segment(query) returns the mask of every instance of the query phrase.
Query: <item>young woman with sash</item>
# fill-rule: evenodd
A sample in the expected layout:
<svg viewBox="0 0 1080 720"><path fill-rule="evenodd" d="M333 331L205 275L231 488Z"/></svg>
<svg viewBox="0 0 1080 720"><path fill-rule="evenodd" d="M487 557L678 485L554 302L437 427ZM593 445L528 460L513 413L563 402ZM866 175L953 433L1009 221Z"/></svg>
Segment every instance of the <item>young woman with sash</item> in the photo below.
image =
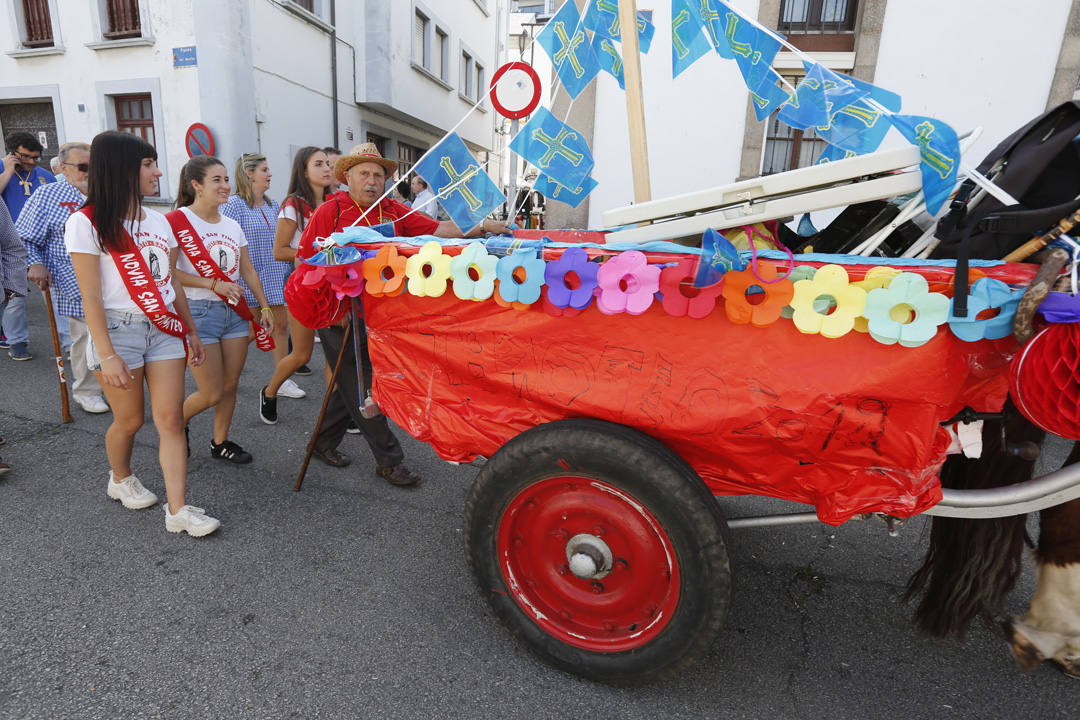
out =
<svg viewBox="0 0 1080 720"><path fill-rule="evenodd" d="M316 208L321 205L332 179L332 170L325 151L309 145L298 151L294 159L287 197L282 203L277 222L274 250L275 260L297 263L296 252L304 227ZM277 423L277 394L284 383L290 382L290 377L310 361L316 332L297 322L290 313L288 319L292 351L277 363L273 376L260 395L260 417L265 424Z"/></svg>
<svg viewBox="0 0 1080 720"><path fill-rule="evenodd" d="M245 153L238 158L233 176L234 193L221 209L221 213L239 223L248 243L248 251L253 265L259 277L274 318L274 360L277 364L288 353L287 321L283 291L285 282L293 269L292 264L274 260L274 241L279 205L266 194L272 178L265 156L259 153ZM279 392L282 396L301 398L307 394L291 381ZM257 300L247 287L241 283L248 306L256 307Z"/></svg>
<svg viewBox="0 0 1080 720"><path fill-rule="evenodd" d="M91 338L86 361L102 386L114 416L106 435L106 452L111 469L106 494L131 509L147 508L158 501L131 471L133 440L144 419L143 382L149 391L152 417L159 436L159 455L168 503L164 507L166 530L200 537L213 532L221 524L200 508L185 504L187 463L183 421L185 357L196 368L204 362L204 350L174 269L179 248L163 215L142 205L142 196L155 194L160 173L155 148L133 134L108 131L93 138L87 204L65 224L65 243L72 261Z"/></svg>
<svg viewBox="0 0 1080 720"><path fill-rule="evenodd" d="M235 406L238 382L247 357L250 328L254 330L257 347L264 351L272 351L273 314L266 301L260 280L251 262L244 233L235 221L221 215L218 208L228 200L231 189L226 168L217 158L203 155L193 158L182 169L175 210L166 215L180 250L176 273L187 294L189 307L205 349L206 361L191 371L199 389L183 402L185 434L191 418L209 408L214 407L214 427L210 450L211 457L239 464L250 463L253 456L228 437ZM259 304L258 320L247 305L238 281L242 277Z"/></svg>

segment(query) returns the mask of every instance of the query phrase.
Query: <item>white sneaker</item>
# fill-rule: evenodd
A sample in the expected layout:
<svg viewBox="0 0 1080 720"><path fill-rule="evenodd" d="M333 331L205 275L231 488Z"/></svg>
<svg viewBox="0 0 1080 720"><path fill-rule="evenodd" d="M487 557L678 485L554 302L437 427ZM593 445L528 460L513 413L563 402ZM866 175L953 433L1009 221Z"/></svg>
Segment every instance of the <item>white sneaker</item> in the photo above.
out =
<svg viewBox="0 0 1080 720"><path fill-rule="evenodd" d="M110 408L101 396L91 396L87 398L75 398L76 403L87 413L96 414L109 412Z"/></svg>
<svg viewBox="0 0 1080 720"><path fill-rule="evenodd" d="M158 500L156 495L144 487L134 474L118 482L114 482L113 473L110 469L107 491L107 496L122 503L125 508L132 509L142 509L154 505Z"/></svg>
<svg viewBox="0 0 1080 720"><path fill-rule="evenodd" d="M277 391L277 395L295 399L303 398L307 395L305 391L295 384L295 383L291 378L283 382Z"/></svg>
<svg viewBox="0 0 1080 720"><path fill-rule="evenodd" d="M175 515L170 513L168 503L164 504L166 531L174 533L186 532L193 537L201 537L209 534L220 528L220 521L206 515L204 509L185 504Z"/></svg>

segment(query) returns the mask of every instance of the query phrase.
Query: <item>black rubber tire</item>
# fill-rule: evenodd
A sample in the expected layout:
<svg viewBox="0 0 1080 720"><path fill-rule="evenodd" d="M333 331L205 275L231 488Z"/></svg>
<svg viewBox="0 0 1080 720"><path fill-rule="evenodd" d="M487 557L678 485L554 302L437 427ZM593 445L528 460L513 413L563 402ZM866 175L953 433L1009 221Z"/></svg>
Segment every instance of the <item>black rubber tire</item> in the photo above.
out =
<svg viewBox="0 0 1080 720"><path fill-rule="evenodd" d="M539 658L558 668L598 682L621 685L651 682L673 675L704 657L723 627L730 599L731 574L727 550L727 526L716 501L696 472L669 448L653 438L625 426L589 419L572 419L536 427L511 440L494 455L477 476L466 504L464 526L469 564L481 595L508 630ZM646 644L624 652L602 653L576 648L547 633L522 610L504 583L496 555L496 542L500 520L510 500L534 482L567 475L569 468L574 475L593 478L613 485L643 505L659 523L674 548L679 570L680 594L674 614L662 632Z"/></svg>

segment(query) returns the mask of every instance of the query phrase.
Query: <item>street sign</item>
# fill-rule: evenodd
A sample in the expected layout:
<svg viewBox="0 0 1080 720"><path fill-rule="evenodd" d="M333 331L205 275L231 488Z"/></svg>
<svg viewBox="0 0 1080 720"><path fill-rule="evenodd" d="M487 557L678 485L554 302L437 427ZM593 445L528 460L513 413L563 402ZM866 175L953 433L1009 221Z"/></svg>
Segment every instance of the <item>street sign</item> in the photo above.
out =
<svg viewBox="0 0 1080 720"><path fill-rule="evenodd" d="M540 102L541 84L539 76L531 66L522 62L509 62L500 67L492 78L490 98L493 106L498 113L509 119L520 119L532 113Z"/></svg>
<svg viewBox="0 0 1080 720"><path fill-rule="evenodd" d="M190 159L200 155L213 155L215 149L214 138L209 128L205 125L201 123L194 123L187 130L185 136L185 148Z"/></svg>
<svg viewBox="0 0 1080 720"><path fill-rule="evenodd" d="M192 67L197 66L197 59L196 46L182 46L173 48L173 64L174 68L185 67Z"/></svg>

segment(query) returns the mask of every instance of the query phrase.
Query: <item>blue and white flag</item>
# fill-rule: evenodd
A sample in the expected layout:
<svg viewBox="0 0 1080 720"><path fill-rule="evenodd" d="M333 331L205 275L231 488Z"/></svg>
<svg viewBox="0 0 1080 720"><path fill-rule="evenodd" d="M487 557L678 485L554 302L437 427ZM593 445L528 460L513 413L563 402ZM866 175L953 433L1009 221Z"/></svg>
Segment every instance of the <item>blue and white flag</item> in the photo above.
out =
<svg viewBox="0 0 1080 720"><path fill-rule="evenodd" d="M831 145L826 145L826 149L822 151L815 164L823 164L853 157L858 154L853 151L844 149Z"/></svg>
<svg viewBox="0 0 1080 720"><path fill-rule="evenodd" d="M961 157L957 134L950 126L939 120L921 116L894 115L890 118L894 127L911 143L920 149L920 168L927 211L935 215L955 188Z"/></svg>
<svg viewBox="0 0 1080 720"><path fill-rule="evenodd" d="M621 34L618 4L618 0L589 0L582 23L585 28L597 35L621 42ZM637 19L639 48L642 53L648 53L655 32L655 28L642 12L637 12Z"/></svg>
<svg viewBox="0 0 1080 720"><path fill-rule="evenodd" d="M599 60L600 68L615 77L619 84L620 88L625 90L625 78L622 59L618 47L613 40L597 33L593 39L593 49Z"/></svg>
<svg viewBox="0 0 1080 720"><path fill-rule="evenodd" d="M500 207L507 200L496 184L473 157L458 134L452 133L443 139L414 169L429 185L438 197L443 208L464 233L469 232L492 212Z"/></svg>
<svg viewBox="0 0 1080 720"><path fill-rule="evenodd" d="M600 66L573 0L567 0L536 37L536 42L542 46L551 58L557 74L564 88L572 99L577 97L588 85L599 71Z"/></svg>
<svg viewBox="0 0 1080 720"><path fill-rule="evenodd" d="M691 4L695 7L706 33L716 52L726 59L734 59L731 48L727 40L723 9L717 0L691 0Z"/></svg>
<svg viewBox="0 0 1080 720"><path fill-rule="evenodd" d="M828 126L830 115L824 87L825 83L821 64L814 64L808 69L807 73L798 84L795 92L780 110L777 117L792 127L805 130L809 127Z"/></svg>
<svg viewBox="0 0 1080 720"><path fill-rule="evenodd" d="M891 126L887 113L881 111L882 107L892 113L899 112L902 100L898 94L854 78L837 74L843 79L868 94L864 97L838 110L833 111L828 128L818 128L818 134L831 145L851 151L856 154L863 154L875 151L880 145Z"/></svg>
<svg viewBox="0 0 1080 720"><path fill-rule="evenodd" d="M672 34L672 76L676 77L697 60L711 51L711 45L705 34L701 19L693 0L673 0L671 28Z"/></svg>
<svg viewBox="0 0 1080 720"><path fill-rule="evenodd" d="M548 110L541 106L533 114L529 121L511 141L509 146L515 152L558 183L569 188L578 188L591 171L595 163L587 143L580 133L558 119Z"/></svg>
<svg viewBox="0 0 1080 720"><path fill-rule="evenodd" d="M791 95L784 84L782 78L774 70L769 69L762 84L750 92L750 98L753 103L756 117L759 122L764 120L775 111L789 101Z"/></svg>
<svg viewBox="0 0 1080 720"><path fill-rule="evenodd" d="M760 87L782 45L776 37L752 24L720 0L715 0L716 6L722 10L725 33L732 53L748 88L753 91Z"/></svg>
<svg viewBox="0 0 1080 720"><path fill-rule="evenodd" d="M580 186L569 188L554 181L546 175L541 174L534 185L534 189L542 193L546 198L559 201L570 205L576 208L599 183L588 175Z"/></svg>

